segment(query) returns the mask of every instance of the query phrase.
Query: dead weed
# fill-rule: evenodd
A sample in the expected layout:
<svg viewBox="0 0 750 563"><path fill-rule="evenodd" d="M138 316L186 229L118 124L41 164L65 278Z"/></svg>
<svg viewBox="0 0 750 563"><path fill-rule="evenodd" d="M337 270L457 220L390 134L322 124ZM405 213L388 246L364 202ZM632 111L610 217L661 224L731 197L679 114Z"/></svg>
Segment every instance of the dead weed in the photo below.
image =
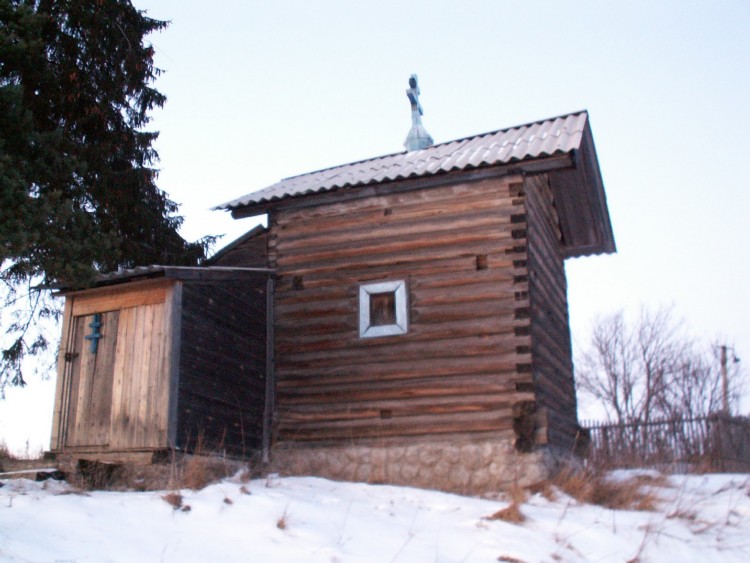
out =
<svg viewBox="0 0 750 563"><path fill-rule="evenodd" d="M642 511L654 511L660 499L655 493L654 488L666 484L666 478L662 476L638 475L623 479L614 479L605 472L588 469L580 469L566 468L559 472L552 480L552 484L581 503L593 504L613 509L637 510Z"/></svg>
<svg viewBox="0 0 750 563"><path fill-rule="evenodd" d="M286 530L288 526L288 517L286 509L278 520L277 519L276 527L281 530Z"/></svg>
<svg viewBox="0 0 750 563"><path fill-rule="evenodd" d="M162 499L172 506L174 510L179 510L183 512L191 512L191 506L183 503L183 496L178 492L174 491L162 496Z"/></svg>
<svg viewBox="0 0 750 563"><path fill-rule="evenodd" d="M484 517L485 520L500 520L514 524L520 524L526 521L526 516L521 512L519 503L511 502L508 506L500 510L489 516Z"/></svg>

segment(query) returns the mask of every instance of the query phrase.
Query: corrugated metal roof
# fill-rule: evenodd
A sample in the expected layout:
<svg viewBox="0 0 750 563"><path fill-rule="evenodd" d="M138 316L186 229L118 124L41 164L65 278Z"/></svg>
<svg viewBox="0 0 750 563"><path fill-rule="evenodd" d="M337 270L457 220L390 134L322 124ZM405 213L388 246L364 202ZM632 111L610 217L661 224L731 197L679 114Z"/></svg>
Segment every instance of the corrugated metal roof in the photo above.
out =
<svg viewBox="0 0 750 563"><path fill-rule="evenodd" d="M235 267L205 266L181 266L147 265L104 273L97 275L94 281L94 287L98 287L123 283L140 279L154 278L189 279L200 279L242 277L246 277L260 274L265 275L273 272L273 270L265 268ZM65 293L79 289L62 285L49 288Z"/></svg>
<svg viewBox="0 0 750 563"><path fill-rule="evenodd" d="M122 269L112 272L100 274L96 278L96 282L103 282L120 279L154 275L158 276L175 277L187 276L191 272L199 272L203 274L210 274L214 272L267 272L272 271L265 268L213 266L178 266L156 265L147 265L145 266L137 266L133 268Z"/></svg>
<svg viewBox="0 0 750 563"><path fill-rule="evenodd" d="M579 112L439 144L422 150L403 152L342 165L285 179L273 185L217 206L216 210L231 210L253 205L280 200L290 197L370 184L503 164L568 153L580 147L588 116L586 111Z"/></svg>

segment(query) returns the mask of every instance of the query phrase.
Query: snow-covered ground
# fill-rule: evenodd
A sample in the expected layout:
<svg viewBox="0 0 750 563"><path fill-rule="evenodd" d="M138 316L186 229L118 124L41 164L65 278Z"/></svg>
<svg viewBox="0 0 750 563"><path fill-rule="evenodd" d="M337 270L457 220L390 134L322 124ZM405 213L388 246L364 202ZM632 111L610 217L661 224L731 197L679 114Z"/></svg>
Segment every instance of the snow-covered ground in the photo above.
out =
<svg viewBox="0 0 750 563"><path fill-rule="evenodd" d="M509 503L401 487L336 482L310 477L261 479L243 483L238 478L225 480L199 491L181 490L183 509L175 509L163 499L167 492L77 492L65 483L2 479L0 490L0 560L43 562L134 561L351 562L388 562L593 561L604 562L647 561L750 562L750 477L743 475L670 476L667 485L656 490L662 505L656 512L613 510L579 503L560 493L552 501L536 493L520 507L527 520L521 524L484 519Z"/></svg>

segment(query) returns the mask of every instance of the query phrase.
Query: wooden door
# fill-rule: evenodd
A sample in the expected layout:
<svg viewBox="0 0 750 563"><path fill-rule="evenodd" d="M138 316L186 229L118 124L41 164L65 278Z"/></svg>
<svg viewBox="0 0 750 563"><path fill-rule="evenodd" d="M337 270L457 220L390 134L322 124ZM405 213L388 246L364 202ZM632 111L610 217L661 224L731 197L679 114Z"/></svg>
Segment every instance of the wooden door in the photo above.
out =
<svg viewBox="0 0 750 563"><path fill-rule="evenodd" d="M120 311L116 351L114 351L114 379L111 405L110 448L119 450L143 448L164 448L168 443L169 385L169 370L170 364L169 347L171 342L164 302L124 308Z"/></svg>
<svg viewBox="0 0 750 563"><path fill-rule="evenodd" d="M113 381L119 317L119 310L93 315L81 315L73 318L72 337L69 341L69 348L66 352L66 361L70 363L69 371L70 381L67 423L65 433L65 446L107 446L110 439Z"/></svg>

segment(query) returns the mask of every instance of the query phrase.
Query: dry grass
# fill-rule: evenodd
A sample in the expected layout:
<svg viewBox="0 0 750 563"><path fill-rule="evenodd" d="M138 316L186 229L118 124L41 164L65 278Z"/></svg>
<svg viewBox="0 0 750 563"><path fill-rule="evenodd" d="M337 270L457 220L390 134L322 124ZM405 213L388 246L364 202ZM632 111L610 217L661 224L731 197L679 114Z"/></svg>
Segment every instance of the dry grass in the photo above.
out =
<svg viewBox="0 0 750 563"><path fill-rule="evenodd" d="M173 452L171 456L167 455L151 463L146 462L108 463L85 460L79 460L77 464L71 465L67 480L72 484L84 490L100 490L123 491L127 490L144 491L173 490L188 489L197 490L238 473L248 463L216 455L192 455Z"/></svg>
<svg viewBox="0 0 750 563"><path fill-rule="evenodd" d="M210 483L209 472L209 458L201 456L191 456L185 463L182 469L180 481L181 487L198 490L203 488Z"/></svg>
<svg viewBox="0 0 750 563"><path fill-rule="evenodd" d="M180 469L178 483L181 488L189 488L193 490L198 490L203 488L210 483L208 467L209 463L209 457L204 456L203 436L201 432L198 437L194 453L185 460Z"/></svg>
<svg viewBox="0 0 750 563"><path fill-rule="evenodd" d="M191 506L183 503L183 496L178 492L174 491L162 496L162 499L172 506L174 510L179 510L183 512L191 512Z"/></svg>
<svg viewBox="0 0 750 563"><path fill-rule="evenodd" d="M679 519L691 522L698 522L698 511L691 509L682 507L678 507L667 515L667 519Z"/></svg>
<svg viewBox="0 0 750 563"><path fill-rule="evenodd" d="M511 503L520 505L524 503L528 500L529 496L529 490L521 486L516 483L515 482L508 492L508 496Z"/></svg>
<svg viewBox="0 0 750 563"><path fill-rule="evenodd" d="M237 467L230 468L230 464L224 456L218 455L206 450L203 434L199 432L192 454L180 456L180 461L176 462L174 454L172 458L172 477L175 488L188 488L194 490L200 490L212 483L228 477Z"/></svg>
<svg viewBox="0 0 750 563"><path fill-rule="evenodd" d="M279 519L277 521L276 525L278 529L282 530L286 530L288 526L288 517L286 509Z"/></svg>
<svg viewBox="0 0 750 563"><path fill-rule="evenodd" d="M506 494L509 501L509 505L491 515L484 518L486 520L499 520L515 524L520 524L526 521L526 517L521 510L521 506L528 500L530 492L529 488L525 488L514 482Z"/></svg>
<svg viewBox="0 0 750 563"><path fill-rule="evenodd" d="M509 503L506 507L489 516L484 517L485 520L499 520L515 524L521 524L527 520L521 508L531 494L541 494L550 501L556 501L559 490L582 503L598 505L613 509L648 511L655 511L660 500L654 489L666 485L666 476L636 475L626 479L614 479L604 470L582 469L568 467L558 473L553 479L540 482L525 488L514 485L508 492L507 496Z"/></svg>
<svg viewBox="0 0 750 563"><path fill-rule="evenodd" d="M83 490L98 490L114 488L113 484L122 482L125 475L125 465L119 464L80 459L77 464L76 470L74 474L70 476L69 481L71 484Z"/></svg>
<svg viewBox="0 0 750 563"><path fill-rule="evenodd" d="M162 496L162 499L169 504L176 510L180 509L183 505L183 496L177 492L171 492Z"/></svg>
<svg viewBox="0 0 750 563"><path fill-rule="evenodd" d="M528 492L533 495L534 494L540 494L546 499L551 502L557 501L558 496L554 486L551 481L547 480L534 484L528 487Z"/></svg>
<svg viewBox="0 0 750 563"><path fill-rule="evenodd" d="M182 488L186 488L197 490L201 489L212 483L217 482L230 476L236 472L238 464L222 457L201 455L188 456L184 462L181 472L179 482Z"/></svg>
<svg viewBox="0 0 750 563"><path fill-rule="evenodd" d="M508 506L498 511L491 515L483 518L486 520L500 520L514 524L520 524L526 521L526 516L520 511L520 503L512 502Z"/></svg>
<svg viewBox="0 0 750 563"><path fill-rule="evenodd" d="M239 480L243 483L247 483L251 480L253 476L252 471L250 465L249 465L244 468L243 469L239 475Z"/></svg>
<svg viewBox="0 0 750 563"><path fill-rule="evenodd" d="M552 484L579 502L598 505L613 509L620 509L646 511L652 511L656 509L659 499L652 489L657 486L663 486L666 482L666 478L662 476L654 477L646 475L637 475L627 479L617 480L608 477L605 472L588 469L577 470L570 468L565 468L552 480Z"/></svg>

